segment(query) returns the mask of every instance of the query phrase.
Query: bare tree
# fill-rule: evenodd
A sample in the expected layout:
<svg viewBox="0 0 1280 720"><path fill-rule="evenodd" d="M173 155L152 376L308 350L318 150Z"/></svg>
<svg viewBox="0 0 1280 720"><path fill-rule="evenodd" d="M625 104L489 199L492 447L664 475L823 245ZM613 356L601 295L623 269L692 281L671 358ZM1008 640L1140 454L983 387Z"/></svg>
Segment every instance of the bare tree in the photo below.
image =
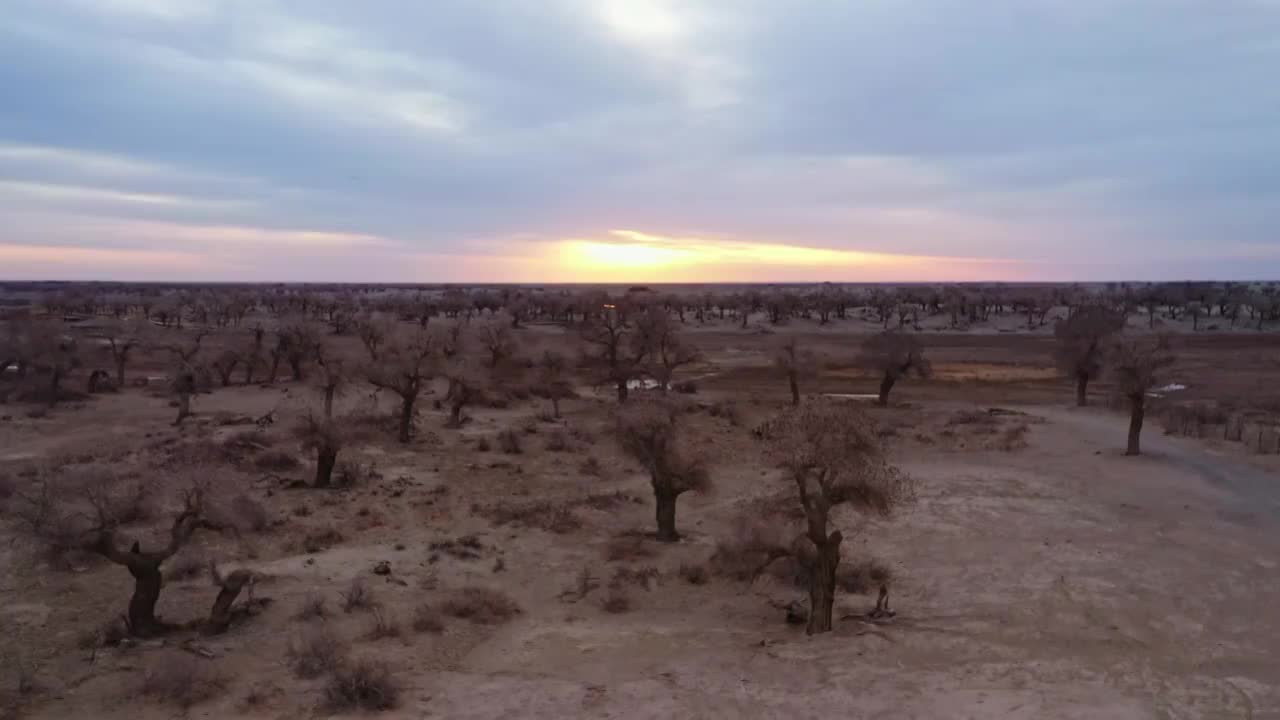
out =
<svg viewBox="0 0 1280 720"><path fill-rule="evenodd" d="M191 339L189 343L174 342L168 346L173 359L174 369L173 391L178 396L178 414L173 425L180 425L191 413L190 402L197 389L197 376L201 371L199 356L203 339L207 336L207 331L199 330Z"/></svg>
<svg viewBox="0 0 1280 720"><path fill-rule="evenodd" d="M705 491L710 488L710 477L705 461L679 443L678 409L667 404L644 402L620 414L617 431L620 444L624 452L640 463L649 474L656 504L657 539L664 542L673 542L679 540L675 520L677 498L688 490Z"/></svg>
<svg viewBox="0 0 1280 720"><path fill-rule="evenodd" d="M844 537L841 530L830 530L831 511L835 506L848 503L864 513L886 516L911 493L907 478L885 460L872 423L854 407L846 403L818 401L795 408L767 426L766 438L773 453L796 487L805 519L804 537L813 548L810 578L810 609L807 632L811 634L830 631L832 626L836 574L840 558L840 547Z"/></svg>
<svg viewBox="0 0 1280 720"><path fill-rule="evenodd" d="M371 360L375 362L379 359L379 351L388 338L394 334L395 328L394 323L387 318L380 315L367 313L358 316L355 322L358 335Z"/></svg>
<svg viewBox="0 0 1280 720"><path fill-rule="evenodd" d="M792 399L792 404L796 406L800 405L801 397L799 384L802 379L807 379L816 375L818 365L816 355L811 351L803 348L795 335L790 335L779 345L774 354L774 364L787 378Z"/></svg>
<svg viewBox="0 0 1280 720"><path fill-rule="evenodd" d="M650 308L643 313L638 322L635 342L642 346L644 355L648 358L648 372L657 382L661 393L665 394L669 391L671 379L678 368L699 361L702 357L701 352L683 338L678 325L672 321L665 309L656 306Z"/></svg>
<svg viewBox="0 0 1280 720"><path fill-rule="evenodd" d="M1087 305L1079 308L1069 318L1057 321L1054 329L1057 345L1054 351L1055 362L1060 370L1074 378L1076 382L1077 406L1087 406L1087 388L1090 381L1098 378L1103 370L1107 344L1112 337L1123 329L1126 319L1120 314L1102 305Z"/></svg>
<svg viewBox="0 0 1280 720"><path fill-rule="evenodd" d="M138 636L154 635L168 628L156 618L155 609L163 584L162 564L178 552L198 528L221 529L220 525L212 522L202 514L202 492L199 488L189 491L184 499L184 507L173 519L168 543L160 549L149 552L143 551L139 542L134 541L128 550L121 550L117 543L114 520L104 510L101 501L95 502L100 521L99 527L94 530L90 548L110 561L125 567L135 579L135 588L128 607L127 620L130 632Z"/></svg>
<svg viewBox="0 0 1280 720"><path fill-rule="evenodd" d="M456 428L461 427L463 420L463 411L465 407L483 398L483 388L487 379L469 365L462 358L456 357L447 362L444 373L448 383L445 400L449 407L449 416L445 427Z"/></svg>
<svg viewBox="0 0 1280 720"><path fill-rule="evenodd" d="M319 372L314 384L322 394L325 419L331 419L333 415L333 404L336 397L344 392L350 381L352 373L350 365L333 345L322 341L316 344L314 351L314 360Z"/></svg>
<svg viewBox="0 0 1280 720"><path fill-rule="evenodd" d="M127 364L133 351L143 345L150 329L149 323L142 323L126 320L113 320L104 323L98 333L98 337L106 343L105 348L109 354L115 370L115 381L118 388L125 387L125 373Z"/></svg>
<svg viewBox="0 0 1280 720"><path fill-rule="evenodd" d="M925 356L923 346L915 336L895 331L886 331L871 336L863 343L855 360L858 366L881 374L882 378L878 396L878 405L887 406L890 391L899 380L913 374L921 378L931 377L932 371L931 365Z"/></svg>
<svg viewBox="0 0 1280 720"><path fill-rule="evenodd" d="M593 317L581 326L582 339L592 348L587 358L588 364L597 369L604 381L615 385L619 403L625 403L628 397L628 383L638 375L647 356L648 348L645 343L637 341L633 325L614 306L609 306L597 317Z"/></svg>
<svg viewBox="0 0 1280 720"><path fill-rule="evenodd" d="M560 417L560 401L573 396L573 388L569 373L569 365L567 359L562 355L553 351L545 351L538 361L535 389L535 393L549 400L552 404L553 415L556 419Z"/></svg>
<svg viewBox="0 0 1280 720"><path fill-rule="evenodd" d="M277 332L277 354L276 363L280 357L289 363L294 381L306 380L306 362L313 357L321 336L318 329L305 321L295 319L281 326ZM272 378L274 382L274 371Z"/></svg>
<svg viewBox="0 0 1280 720"><path fill-rule="evenodd" d="M1111 346L1110 359L1119 392L1129 400L1131 413L1126 455L1140 455L1140 437L1144 419L1147 394L1158 384L1160 373L1175 362L1168 336L1162 335L1137 338L1120 338Z"/></svg>
<svg viewBox="0 0 1280 720"><path fill-rule="evenodd" d="M367 379L376 387L394 392L401 401L398 425L398 440L403 443L409 442L414 418L416 401L436 373L436 352L438 345L433 334L421 329L392 338L381 352L379 360L367 368Z"/></svg>
<svg viewBox="0 0 1280 720"><path fill-rule="evenodd" d="M337 422L330 416L319 417L309 410L300 419L294 430L296 436L301 440L304 449L316 451L316 471L313 486L317 488L327 488L331 486L331 478L340 451L348 441L346 429L350 424Z"/></svg>
<svg viewBox="0 0 1280 720"><path fill-rule="evenodd" d="M488 368L497 368L500 364L513 357L517 350L517 341L511 325L504 319L492 315L489 319L479 322L476 331L476 335L481 346L488 355Z"/></svg>

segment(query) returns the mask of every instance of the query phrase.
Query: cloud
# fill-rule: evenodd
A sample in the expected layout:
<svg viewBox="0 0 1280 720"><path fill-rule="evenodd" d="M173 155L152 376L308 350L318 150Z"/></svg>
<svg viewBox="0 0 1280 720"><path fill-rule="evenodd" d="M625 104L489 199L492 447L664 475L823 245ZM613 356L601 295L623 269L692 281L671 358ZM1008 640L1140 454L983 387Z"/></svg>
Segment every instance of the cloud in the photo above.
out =
<svg viewBox="0 0 1280 720"><path fill-rule="evenodd" d="M618 245L613 228L639 228L672 253L750 246L704 272L770 276L799 270L784 260L818 252L895 259L904 275L927 272L906 258L970 258L983 263L951 265L956 273L1114 278L1273 275L1280 209L1280 89L1269 76L1280 63L1280 5L1234 0L1214 4L1154 0L857 2L737 0L439 0L433 3L260 0L12 0L0 29L0 93L15 100L0 108L0 211L9 219L0 243L161 250L167 236L211 261L182 271L225 280L256 269L219 248L261 247L287 260L290 278L431 280L571 276L559 249L572 239ZM872 265L835 262L832 279L865 279ZM144 230L131 241L119 230L131 222Z"/></svg>

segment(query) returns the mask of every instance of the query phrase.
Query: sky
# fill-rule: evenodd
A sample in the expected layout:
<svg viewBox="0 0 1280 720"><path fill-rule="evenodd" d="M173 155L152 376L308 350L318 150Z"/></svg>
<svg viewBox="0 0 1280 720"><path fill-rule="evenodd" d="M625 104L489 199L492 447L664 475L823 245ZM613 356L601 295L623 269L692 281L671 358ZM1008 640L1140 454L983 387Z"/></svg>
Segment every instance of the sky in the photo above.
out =
<svg viewBox="0 0 1280 720"><path fill-rule="evenodd" d="M0 23L0 279L420 282L671 282L1280 279L1280 0L157 0L4 0Z"/></svg>

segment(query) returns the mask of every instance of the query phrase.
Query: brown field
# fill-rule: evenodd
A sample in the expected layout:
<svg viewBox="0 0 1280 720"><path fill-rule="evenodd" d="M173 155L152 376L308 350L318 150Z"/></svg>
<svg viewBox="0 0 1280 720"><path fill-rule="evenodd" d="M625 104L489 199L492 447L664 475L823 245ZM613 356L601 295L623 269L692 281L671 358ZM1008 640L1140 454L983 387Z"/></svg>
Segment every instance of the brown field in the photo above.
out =
<svg viewBox="0 0 1280 720"><path fill-rule="evenodd" d="M860 344L882 326L863 311L825 325L798 315L774 325L765 314L676 322L679 333L700 355L673 376L697 389L679 393L681 445L705 460L713 487L678 499L679 542L657 542L650 477L618 445L615 391L585 362L577 327L534 314L512 332L518 358L558 349L570 358L572 393L555 419L532 370L512 379L487 370L484 349L471 343L448 363L479 377L487 398L465 406L466 423L449 428L449 371L439 370L417 402L410 442L396 442L396 396L365 381L365 350L354 332L320 334L328 353L349 361L349 383L335 403L349 441L338 457L351 482L311 488L317 458L294 429L320 402L315 363L296 381L283 361L275 382L202 380L192 399L194 414L175 426L174 346L192 342L200 323L149 329L118 392L82 393L89 370L112 367L92 350L105 316L68 311L47 317L78 343L80 357L56 406L25 398L12 371L0 383L11 390L0 412L0 718L106 718L363 716L473 718L657 717L1058 718L1280 718L1280 440L1280 334L1200 319L1161 317L1158 330L1172 334L1176 360L1157 384L1186 386L1151 398L1140 457L1124 456L1127 416L1110 372L1090 386L1091 407L1075 408L1074 388L1053 363L1055 305L1041 326L1012 309L964 331L931 314L914 331L932 365L932 377L902 379L885 408L873 405L880 375L854 362ZM809 605L787 557L748 578L723 571L713 559L745 519L782 524L796 492L753 430L790 407L787 381L772 364L777 346L790 336L818 355L820 370L800 387L808 403L825 394L846 395L914 485L914 497L883 519L836 506L845 567L875 559L890 568L890 618L872 618L877 582L836 592L834 631L811 636L787 621L788 607ZM161 548L192 484L204 487L204 509L220 528L197 530L167 562L156 614L176 626L130 638L120 627L134 586L128 570L85 548L96 499L111 496L119 547ZM203 363L248 341L255 323L274 333L284 315L258 303L243 322L212 326L199 351ZM225 577L240 568L252 575L221 632L204 624L217 593L209 562ZM30 525L41 487L49 489L51 512L82 533L57 547ZM1165 432L1176 407L1202 412L1191 425ZM1125 334L1146 336L1153 322L1134 313ZM487 322L488 314L456 320L470 334ZM635 389L627 405L644 404L659 392ZM393 333L408 334L418 323L401 317ZM1242 422L1241 440L1227 440L1231 422ZM456 321L432 316L428 329Z"/></svg>

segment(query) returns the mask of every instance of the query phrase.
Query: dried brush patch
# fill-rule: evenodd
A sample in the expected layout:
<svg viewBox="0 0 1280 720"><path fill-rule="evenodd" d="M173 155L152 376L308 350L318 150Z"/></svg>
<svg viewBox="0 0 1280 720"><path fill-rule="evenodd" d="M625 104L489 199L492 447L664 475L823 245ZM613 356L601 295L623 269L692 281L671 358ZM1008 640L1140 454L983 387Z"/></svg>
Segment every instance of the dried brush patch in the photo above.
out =
<svg viewBox="0 0 1280 720"><path fill-rule="evenodd" d="M415 608L411 626L415 632L420 633L440 634L445 629L441 613L430 605L424 603Z"/></svg>
<svg viewBox="0 0 1280 720"><path fill-rule="evenodd" d="M537 501L530 503L513 504L505 503L473 507L473 511L496 525L512 525L543 530L557 534L566 534L582 528L582 522L574 515L570 504L547 501Z"/></svg>
<svg viewBox="0 0 1280 720"><path fill-rule="evenodd" d="M352 710L383 711L396 707L399 701L400 687L386 663L365 659L343 664L334 670L324 688L325 705L330 711L339 712Z"/></svg>
<svg viewBox="0 0 1280 720"><path fill-rule="evenodd" d="M343 611L348 614L359 610L368 610L376 608L378 604L363 578L357 577L350 584L347 589L341 594Z"/></svg>
<svg viewBox="0 0 1280 720"><path fill-rule="evenodd" d="M518 604L507 595L494 589L478 586L469 586L457 590L441 604L441 611L449 616L468 620L477 624L495 625L507 622L519 615L522 611Z"/></svg>
<svg viewBox="0 0 1280 720"><path fill-rule="evenodd" d="M303 678L313 678L335 670L344 663L348 653L348 647L325 626L318 626L306 630L291 639L286 652L286 660L296 676Z"/></svg>
<svg viewBox="0 0 1280 720"><path fill-rule="evenodd" d="M166 704L173 705L185 710L195 705L221 695L226 689L226 682L207 661L198 660L191 656L170 652L161 658L145 672L142 682L138 690L139 694Z"/></svg>
<svg viewBox="0 0 1280 720"><path fill-rule="evenodd" d="M372 611L372 618L364 634L366 640L377 640L400 637L403 633L398 619L376 606Z"/></svg>
<svg viewBox="0 0 1280 720"><path fill-rule="evenodd" d="M312 592L307 595L294 615L294 619L302 621L318 620L322 620L329 616L327 602L324 596L316 592Z"/></svg>

